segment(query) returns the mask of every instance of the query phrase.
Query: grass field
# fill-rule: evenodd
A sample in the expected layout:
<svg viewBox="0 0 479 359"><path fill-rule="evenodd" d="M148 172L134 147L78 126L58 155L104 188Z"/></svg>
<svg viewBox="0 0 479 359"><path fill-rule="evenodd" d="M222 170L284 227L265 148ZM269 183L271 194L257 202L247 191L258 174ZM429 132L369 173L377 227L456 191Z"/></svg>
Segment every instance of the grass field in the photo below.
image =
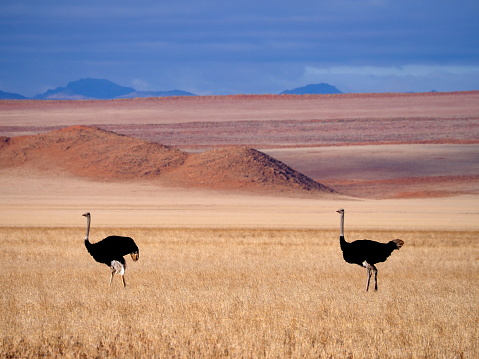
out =
<svg viewBox="0 0 479 359"><path fill-rule="evenodd" d="M379 264L378 292L365 292L366 270L344 262L339 247L337 231L252 229L161 229L135 228L115 230L93 228L91 238L93 243L109 234L131 235L140 247L140 260L134 263L127 257L126 290L122 287L120 278L114 278L112 287L108 286L109 268L94 261L83 246L84 228L0 228L2 270L0 274L0 357L125 358L408 358L478 358L479 352L479 232L359 231L348 230L346 234L348 240L366 238L384 241L399 237L405 241L404 247L392 255L386 263Z"/></svg>

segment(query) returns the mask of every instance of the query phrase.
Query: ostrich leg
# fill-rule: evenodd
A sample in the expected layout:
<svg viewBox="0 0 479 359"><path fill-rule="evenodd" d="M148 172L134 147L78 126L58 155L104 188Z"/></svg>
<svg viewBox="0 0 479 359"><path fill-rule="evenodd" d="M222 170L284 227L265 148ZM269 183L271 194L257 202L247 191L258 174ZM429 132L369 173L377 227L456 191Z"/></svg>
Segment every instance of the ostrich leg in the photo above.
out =
<svg viewBox="0 0 479 359"><path fill-rule="evenodd" d="M361 264L367 269L367 282L366 291L368 291L370 283L371 275L372 277L372 272L375 271L375 275L377 275L377 269L372 265L365 261ZM377 281L376 283L376 291L377 289ZM376 276L375 279L376 281Z"/></svg>
<svg viewBox="0 0 479 359"><path fill-rule="evenodd" d="M110 286L112 286L112 283L113 277L115 273L114 269L111 273L110 282Z"/></svg>
<svg viewBox="0 0 479 359"><path fill-rule="evenodd" d="M379 290L378 289L377 280L377 275L378 271L376 267L374 265L367 263L369 262L364 261L363 264L363 265L367 270L367 284L366 291L368 291L372 274L374 271L375 291Z"/></svg>
<svg viewBox="0 0 479 359"><path fill-rule="evenodd" d="M370 283L371 275L372 275L370 267L368 265L367 270L367 282L366 291L368 291Z"/></svg>
<svg viewBox="0 0 479 359"><path fill-rule="evenodd" d="M377 279L378 270L377 269L374 265L371 265L372 269L374 272L375 287L375 291L377 291L378 290Z"/></svg>

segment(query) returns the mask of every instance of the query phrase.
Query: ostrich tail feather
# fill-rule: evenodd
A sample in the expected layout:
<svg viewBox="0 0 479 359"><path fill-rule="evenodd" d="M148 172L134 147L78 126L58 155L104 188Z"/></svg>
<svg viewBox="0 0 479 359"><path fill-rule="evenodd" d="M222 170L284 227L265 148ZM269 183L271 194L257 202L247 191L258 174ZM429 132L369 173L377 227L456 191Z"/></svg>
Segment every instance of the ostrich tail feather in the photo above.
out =
<svg viewBox="0 0 479 359"><path fill-rule="evenodd" d="M397 247L397 249L399 249L404 245L404 241L403 241L399 239L395 239L391 241L394 242Z"/></svg>

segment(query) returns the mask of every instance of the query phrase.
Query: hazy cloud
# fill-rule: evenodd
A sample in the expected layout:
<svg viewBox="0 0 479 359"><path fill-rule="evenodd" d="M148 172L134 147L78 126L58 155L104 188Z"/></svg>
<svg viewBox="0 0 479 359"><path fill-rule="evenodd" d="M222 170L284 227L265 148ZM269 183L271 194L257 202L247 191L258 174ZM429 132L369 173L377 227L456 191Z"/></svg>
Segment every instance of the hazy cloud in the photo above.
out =
<svg viewBox="0 0 479 359"><path fill-rule="evenodd" d="M107 78L125 86L142 83L159 90L178 88L207 94L280 92L284 89L304 85L309 81L329 82L341 89L340 82L354 91L389 91L397 85L397 92L406 85L405 78L411 78L409 91L418 91L420 81L430 81L426 88L438 83L444 88L470 90L479 87L463 79L469 74L476 80L479 61L479 3L467 0L390 1L386 0L306 0L299 3L277 0L230 2L207 0L198 3L182 0L172 2L139 0L134 2L123 0L112 2L91 1L73 2L53 0L47 2L8 0L0 2L0 74L2 90L32 95L47 84L55 83L60 86L77 79L87 77ZM362 81L368 77L384 80L368 81L366 87Z"/></svg>

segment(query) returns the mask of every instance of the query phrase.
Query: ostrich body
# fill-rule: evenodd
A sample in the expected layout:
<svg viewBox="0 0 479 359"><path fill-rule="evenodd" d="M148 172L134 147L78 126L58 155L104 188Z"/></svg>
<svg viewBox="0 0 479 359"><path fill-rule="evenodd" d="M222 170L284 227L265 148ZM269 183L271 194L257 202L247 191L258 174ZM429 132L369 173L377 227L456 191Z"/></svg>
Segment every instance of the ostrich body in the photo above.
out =
<svg viewBox="0 0 479 359"><path fill-rule="evenodd" d="M123 285L126 287L124 276L126 268L126 262L124 258L125 255L130 254L133 260L136 261L139 259L139 249L132 238L119 236L109 236L96 243L91 243L89 240L90 225L91 221L91 216L89 212L83 214L87 219L87 224L85 240L85 246L89 253L97 262L107 264L111 269L110 285L111 287L114 274L121 274Z"/></svg>
<svg viewBox="0 0 479 359"><path fill-rule="evenodd" d="M366 239L362 240L357 240L353 242L347 242L344 237L344 209L340 209L337 211L340 215L340 246L343 253L343 257L346 262L353 264L357 264L367 269L367 282L366 291L368 291L372 274L374 272L375 290L378 290L377 281L377 275L378 271L375 265L376 263L383 262L389 257L394 250L399 249L403 246L404 242L399 239L395 239L386 243L382 243Z"/></svg>

